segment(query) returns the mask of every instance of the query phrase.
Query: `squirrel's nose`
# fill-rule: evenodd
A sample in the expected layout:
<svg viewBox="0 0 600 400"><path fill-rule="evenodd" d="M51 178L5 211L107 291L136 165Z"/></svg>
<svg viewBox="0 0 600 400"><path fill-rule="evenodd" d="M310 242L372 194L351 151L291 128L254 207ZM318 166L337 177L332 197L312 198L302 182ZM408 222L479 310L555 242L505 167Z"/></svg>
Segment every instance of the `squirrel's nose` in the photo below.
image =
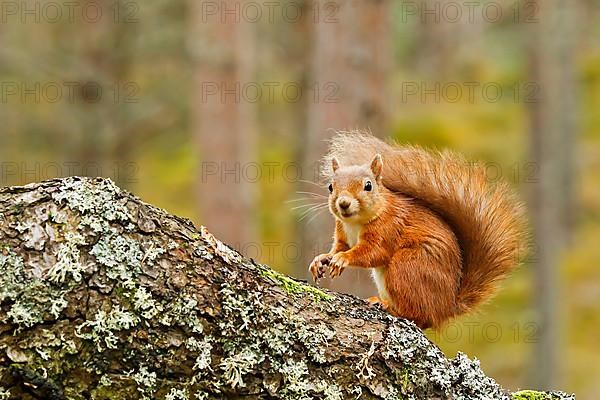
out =
<svg viewBox="0 0 600 400"><path fill-rule="evenodd" d="M346 210L350 207L350 201L343 199L344 200L339 200L338 204L341 209Z"/></svg>

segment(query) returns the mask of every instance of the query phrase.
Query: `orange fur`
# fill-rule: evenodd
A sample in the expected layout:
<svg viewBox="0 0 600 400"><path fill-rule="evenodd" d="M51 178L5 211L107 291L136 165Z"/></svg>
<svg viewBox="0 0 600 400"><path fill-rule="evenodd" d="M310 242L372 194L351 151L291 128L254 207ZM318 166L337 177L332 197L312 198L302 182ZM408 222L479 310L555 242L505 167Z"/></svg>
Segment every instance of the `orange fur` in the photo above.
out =
<svg viewBox="0 0 600 400"><path fill-rule="evenodd" d="M317 257L310 266L313 273L328 264L332 277L337 276L348 266L373 269L381 300L387 304L389 313L413 320L422 328L441 326L448 319L471 310L493 294L496 283L516 265L519 247L524 238L522 207L504 183L491 184L487 182L484 168L466 162L462 157L450 152L437 153L414 147L401 147L388 144L368 134L353 132L338 134L332 141L330 152L326 157L326 176L333 185L328 207L337 220L332 251ZM366 191L367 183L372 183L372 189Z"/></svg>

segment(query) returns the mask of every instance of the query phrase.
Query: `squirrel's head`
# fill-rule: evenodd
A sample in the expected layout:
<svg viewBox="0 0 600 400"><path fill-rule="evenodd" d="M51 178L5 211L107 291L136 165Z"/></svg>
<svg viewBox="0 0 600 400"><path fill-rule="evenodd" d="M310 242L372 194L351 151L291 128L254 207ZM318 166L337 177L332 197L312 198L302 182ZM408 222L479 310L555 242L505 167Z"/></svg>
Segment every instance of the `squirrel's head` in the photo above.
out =
<svg viewBox="0 0 600 400"><path fill-rule="evenodd" d="M370 164L346 166L340 166L338 161L335 157L331 160L333 173L331 182L328 188L330 193L329 198L329 206L331 213L343 222L366 223L370 221L377 216L381 207L383 201L382 194L381 175L383 166L383 161L381 155L377 154L373 159Z"/></svg>

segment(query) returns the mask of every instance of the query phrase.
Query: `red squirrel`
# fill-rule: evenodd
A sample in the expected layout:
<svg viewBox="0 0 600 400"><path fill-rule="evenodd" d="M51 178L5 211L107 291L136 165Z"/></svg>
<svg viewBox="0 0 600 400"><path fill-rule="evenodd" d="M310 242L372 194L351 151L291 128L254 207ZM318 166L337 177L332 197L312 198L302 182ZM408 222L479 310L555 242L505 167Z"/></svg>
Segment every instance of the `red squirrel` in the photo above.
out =
<svg viewBox="0 0 600 400"><path fill-rule="evenodd" d="M402 147L384 142L365 132L340 133L332 139L329 153L325 158L325 175L329 182L329 209L336 220L333 246L330 252L316 256L309 268L315 280L323 276L326 266L332 278L340 275L346 267L369 268L380 295L369 300L382 304L390 314L412 320L421 328L438 328L450 319L470 311L492 295L498 281L505 277L518 263L518 252L525 238L523 208L505 182L489 182L483 166L466 162L461 156L451 152L433 152L417 147Z"/></svg>

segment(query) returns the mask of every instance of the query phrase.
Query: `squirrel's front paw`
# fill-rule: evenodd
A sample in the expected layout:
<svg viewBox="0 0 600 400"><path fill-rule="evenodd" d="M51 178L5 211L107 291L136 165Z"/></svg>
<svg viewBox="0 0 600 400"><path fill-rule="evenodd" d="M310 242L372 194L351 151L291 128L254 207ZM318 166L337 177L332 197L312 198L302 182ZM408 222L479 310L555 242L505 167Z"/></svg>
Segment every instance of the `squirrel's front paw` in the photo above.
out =
<svg viewBox="0 0 600 400"><path fill-rule="evenodd" d="M329 264L330 270L330 277L333 278L341 275L344 270L349 264L349 259L343 251L334 255L331 259Z"/></svg>
<svg viewBox="0 0 600 400"><path fill-rule="evenodd" d="M319 279L323 277L325 272L324 267L326 265L330 262L331 256L330 254L322 254L315 257L311 263L309 269L315 282Z"/></svg>

